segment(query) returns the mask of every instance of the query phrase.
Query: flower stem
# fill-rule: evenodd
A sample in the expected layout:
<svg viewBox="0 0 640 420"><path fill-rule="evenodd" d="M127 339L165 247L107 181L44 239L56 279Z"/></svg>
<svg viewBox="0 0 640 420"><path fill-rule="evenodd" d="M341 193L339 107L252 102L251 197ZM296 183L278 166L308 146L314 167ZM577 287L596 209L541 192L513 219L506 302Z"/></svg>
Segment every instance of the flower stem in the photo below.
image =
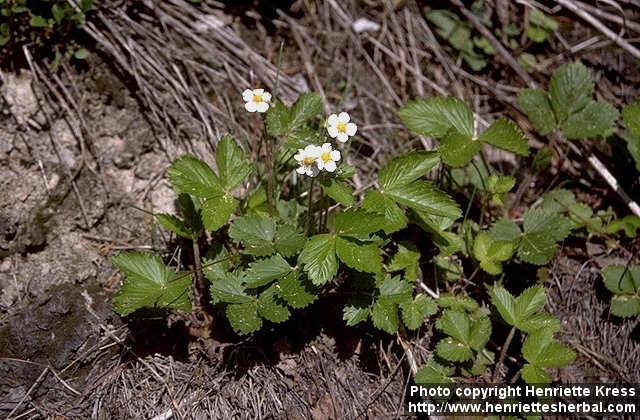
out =
<svg viewBox="0 0 640 420"><path fill-rule="evenodd" d="M502 347L498 361L496 364L493 375L492 380L494 383L499 379L500 373L500 369L504 361L507 354L507 351L514 336L516 331L516 327L512 327Z"/></svg>
<svg viewBox="0 0 640 420"><path fill-rule="evenodd" d="M307 212L306 231L309 236L311 233L311 223L312 215L313 195L313 191L315 184L315 178L311 180L311 181L308 193L308 204L307 206L308 208Z"/></svg>
<svg viewBox="0 0 640 420"><path fill-rule="evenodd" d="M208 293L206 282L205 283L202 267L198 239L192 239L192 248L193 252L195 273L194 294L194 310L196 314L201 316L203 321L202 330L202 338L209 338L211 333L213 319L207 311Z"/></svg>

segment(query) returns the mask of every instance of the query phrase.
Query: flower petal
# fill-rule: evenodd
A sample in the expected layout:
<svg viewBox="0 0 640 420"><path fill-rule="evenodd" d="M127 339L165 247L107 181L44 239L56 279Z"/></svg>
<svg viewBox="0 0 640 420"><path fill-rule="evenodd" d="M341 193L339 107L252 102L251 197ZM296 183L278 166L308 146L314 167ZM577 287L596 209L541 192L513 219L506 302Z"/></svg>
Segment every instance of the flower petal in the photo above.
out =
<svg viewBox="0 0 640 420"><path fill-rule="evenodd" d="M345 112L341 112L338 116L338 118L339 122L346 123L350 122L350 118L349 114Z"/></svg>
<svg viewBox="0 0 640 420"><path fill-rule="evenodd" d="M301 150L299 150L297 154L294 155L294 159L299 162L303 160L303 154L302 156L303 151Z"/></svg>
<svg viewBox="0 0 640 420"><path fill-rule="evenodd" d="M335 171L337 166L335 162L331 160L325 163L324 169L329 172L333 172Z"/></svg>
<svg viewBox="0 0 640 420"><path fill-rule="evenodd" d="M339 132L335 126L328 126L327 129L328 134L331 138L335 138L337 137Z"/></svg>
<svg viewBox="0 0 640 420"><path fill-rule="evenodd" d="M356 124L352 123L348 123L347 125L346 123L346 131L347 135L352 136L354 136L357 131L357 127Z"/></svg>
<svg viewBox="0 0 640 420"><path fill-rule="evenodd" d="M337 137L337 140L343 143L345 143L349 138L349 136L345 133L338 133L336 139Z"/></svg>
<svg viewBox="0 0 640 420"><path fill-rule="evenodd" d="M321 159L318 159L316 162L316 164L319 170L321 170L325 169L325 167L326 163Z"/></svg>
<svg viewBox="0 0 640 420"><path fill-rule="evenodd" d="M263 95L264 93L264 89L260 88L253 90L253 94L259 96L259 95Z"/></svg>
<svg viewBox="0 0 640 420"><path fill-rule="evenodd" d="M299 174L305 174L306 172L306 168L303 166L299 166L301 167L296 168L296 172Z"/></svg>
<svg viewBox="0 0 640 420"><path fill-rule="evenodd" d="M336 150L332 150L334 151L331 151L330 156L333 161L338 161L341 159L341 155L340 151Z"/></svg>
<svg viewBox="0 0 640 420"><path fill-rule="evenodd" d="M331 152L332 148L331 144L329 143L323 143L321 147L322 151L325 152Z"/></svg>
<svg viewBox="0 0 640 420"><path fill-rule="evenodd" d="M272 98L272 95L268 92L264 92L263 96L262 94L263 101L268 102L270 102Z"/></svg>
<svg viewBox="0 0 640 420"><path fill-rule="evenodd" d="M338 119L338 115L334 114L332 114L328 117L327 122L327 124L330 126L334 126L339 122Z"/></svg>
<svg viewBox="0 0 640 420"><path fill-rule="evenodd" d="M263 113L267 111L269 107L269 104L266 102L260 102L258 103L256 108L259 113Z"/></svg>
<svg viewBox="0 0 640 420"><path fill-rule="evenodd" d="M249 112L256 112L257 108L257 106L255 102L251 101L245 103L245 109Z"/></svg>
<svg viewBox="0 0 640 420"><path fill-rule="evenodd" d="M313 177L317 176L320 171L319 170L317 167L318 166L313 166L308 169L307 174L312 177Z"/></svg>
<svg viewBox="0 0 640 420"><path fill-rule="evenodd" d="M252 100L253 96L253 92L251 89L247 89L243 91L242 96L244 101L248 101Z"/></svg>

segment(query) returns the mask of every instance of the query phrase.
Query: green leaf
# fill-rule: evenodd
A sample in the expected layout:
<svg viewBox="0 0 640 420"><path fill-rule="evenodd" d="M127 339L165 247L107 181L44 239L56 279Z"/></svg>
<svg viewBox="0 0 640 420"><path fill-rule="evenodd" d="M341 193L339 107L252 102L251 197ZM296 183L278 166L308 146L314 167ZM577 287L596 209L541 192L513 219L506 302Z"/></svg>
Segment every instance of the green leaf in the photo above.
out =
<svg viewBox="0 0 640 420"><path fill-rule="evenodd" d="M285 135L289 129L290 119L290 110L281 100L275 100L271 105L265 115L265 123L268 134L274 137L279 137Z"/></svg>
<svg viewBox="0 0 640 420"><path fill-rule="evenodd" d="M547 373L542 369L536 366L526 363L521 369L521 375L524 381L529 384L547 384L551 382L551 379L548 373Z"/></svg>
<svg viewBox="0 0 640 420"><path fill-rule="evenodd" d="M507 219L501 219L497 221L491 229L490 232L492 239L498 241L502 241L513 242L518 240L522 234L520 229L515 222Z"/></svg>
<svg viewBox="0 0 640 420"><path fill-rule="evenodd" d="M473 352L469 346L450 337L448 337L439 341L436 346L436 352L438 356L446 360L456 362L462 362L471 359L473 356Z"/></svg>
<svg viewBox="0 0 640 420"><path fill-rule="evenodd" d="M324 193L338 203L339 203L346 207L352 207L355 203L354 192L352 187L345 182L334 178L322 178L321 183L322 189Z"/></svg>
<svg viewBox="0 0 640 420"><path fill-rule="evenodd" d="M479 307L478 303L472 298L468 296L458 295L458 296L448 293L442 293L437 300L438 306L442 308L448 308L459 311L476 311Z"/></svg>
<svg viewBox="0 0 640 420"><path fill-rule="evenodd" d="M404 205L418 211L438 216L445 216L454 219L461 217L461 211L458 205L452 198L442 191L436 188L432 183L425 181L415 181L409 185L395 186L385 191L386 194L400 204Z"/></svg>
<svg viewBox="0 0 640 420"><path fill-rule="evenodd" d="M336 276L338 268L338 262L336 256L336 241L335 237L329 234L320 234L312 237L308 240L300 256L300 260L304 265L304 271L307 272L310 279L315 285L321 285L330 281Z"/></svg>
<svg viewBox="0 0 640 420"><path fill-rule="evenodd" d="M481 149L481 145L480 141L475 140L471 137L454 130L450 130L440 141L438 149L441 155L442 161L446 164L453 167L461 167L467 165Z"/></svg>
<svg viewBox="0 0 640 420"><path fill-rule="evenodd" d="M438 363L431 359L424 365L419 368L414 377L414 382L417 384L451 384L455 383L455 379L449 377L455 373L455 368L451 367L446 367Z"/></svg>
<svg viewBox="0 0 640 420"><path fill-rule="evenodd" d="M553 338L553 331L542 329L528 335L522 347L522 355L529 363L541 368L558 368L566 366L573 362L575 358L575 352L564 346L558 342Z"/></svg>
<svg viewBox="0 0 640 420"><path fill-rule="evenodd" d="M208 198L220 196L224 193L219 179L213 171L206 163L192 155L184 155L172 163L167 172L167 176L173 187L177 193L185 193L204 198Z"/></svg>
<svg viewBox="0 0 640 420"><path fill-rule="evenodd" d="M412 289L411 284L403 280L398 276L393 277L387 276L381 283L379 287L379 302L386 303L384 304L400 303L405 301L411 297Z"/></svg>
<svg viewBox="0 0 640 420"><path fill-rule="evenodd" d="M348 266L359 271L373 273L378 273L382 271L382 258L380 255L381 251L376 244L370 243L362 243L354 239L338 237L335 243L335 248L337 255L342 262Z"/></svg>
<svg viewBox="0 0 640 420"><path fill-rule="evenodd" d="M229 229L229 236L233 239L240 242L244 247L245 252L251 255L260 256L265 256L273 254L275 250L273 243L276 232L276 223L272 218L264 216L250 215L248 216L240 217L234 220Z"/></svg>
<svg viewBox="0 0 640 420"><path fill-rule="evenodd" d="M523 216L524 220L524 232L521 238L520 245L518 249L518 256L524 261L532 264L543 265L549 262L553 257L557 248L556 242L563 240L567 237L571 229L571 222L565 217L549 213L543 210L537 209L528 209Z"/></svg>
<svg viewBox="0 0 640 420"><path fill-rule="evenodd" d="M413 299L409 299L400 303L400 307L403 321L407 328L411 330L416 330L423 324L426 318L437 313L438 309L437 305L430 297L420 294Z"/></svg>
<svg viewBox="0 0 640 420"><path fill-rule="evenodd" d="M359 295L349 299L349 300L343 309L343 320L346 321L346 326L353 326L365 321L368 319L371 313L371 296Z"/></svg>
<svg viewBox="0 0 640 420"><path fill-rule="evenodd" d="M529 26L527 29L527 35L533 42L540 43L546 41L549 36L558 29L558 22L537 9L533 8L529 20Z"/></svg>
<svg viewBox="0 0 640 420"><path fill-rule="evenodd" d="M276 288L278 295L289 304L292 308L299 309L306 307L317 299L317 288L305 279L301 281L298 271L293 271L278 282Z"/></svg>
<svg viewBox="0 0 640 420"><path fill-rule="evenodd" d="M437 152L427 151L411 151L396 157L386 164L380 171L378 175L378 180L381 190L396 186L405 185L414 181L420 178L433 169L440 162L440 157Z"/></svg>
<svg viewBox="0 0 640 420"><path fill-rule="evenodd" d="M217 197L206 199L202 204L200 210L203 224L206 229L210 231L216 231L226 224L230 217L235 211L239 201L230 195L223 195Z"/></svg>
<svg viewBox="0 0 640 420"><path fill-rule="evenodd" d="M222 302L240 304L250 302L254 299L246 294L241 280L236 274L227 273L224 277L210 281L210 290L213 303Z"/></svg>
<svg viewBox="0 0 640 420"><path fill-rule="evenodd" d="M323 108L322 101L319 95L314 92L308 92L299 96L295 103L293 105L291 109L289 127L290 131L296 130L306 123L314 117L322 112Z"/></svg>
<svg viewBox="0 0 640 420"><path fill-rule="evenodd" d="M279 225L276 230L275 241L274 245L276 250L286 257L290 257L299 253L305 245L306 239L305 235L294 227L290 225Z"/></svg>
<svg viewBox="0 0 640 420"><path fill-rule="evenodd" d="M37 15L32 15L29 23L31 27L45 27L49 26L49 24L48 20L44 17Z"/></svg>
<svg viewBox="0 0 640 420"><path fill-rule="evenodd" d="M247 176L254 170L249 160L245 156L245 154L232 137L228 136L223 136L219 141L216 148L216 162L221 183L227 192L229 192L242 183Z"/></svg>
<svg viewBox="0 0 640 420"><path fill-rule="evenodd" d="M518 327L523 332L531 333L541 329L548 329L556 332L560 330L560 323L558 319L547 313L537 313L528 318L519 320Z"/></svg>
<svg viewBox="0 0 640 420"><path fill-rule="evenodd" d="M422 98L409 102L400 109L399 114L401 120L409 129L417 134L438 138L442 137L452 128L469 137L473 137L473 113L470 107L463 101L459 99L451 97L433 97L429 98Z"/></svg>
<svg viewBox="0 0 640 420"><path fill-rule="evenodd" d="M607 227L607 233L613 234L623 230L628 238L635 238L637 230L640 229L640 217L633 215L628 215L624 217L625 218L612 220Z"/></svg>
<svg viewBox="0 0 640 420"><path fill-rule="evenodd" d="M155 214L154 216L160 225L164 227L179 236L184 238L191 239L197 238L191 230L187 227L183 221L176 217L172 215L168 214Z"/></svg>
<svg viewBox="0 0 640 420"><path fill-rule="evenodd" d="M532 124L541 135L547 135L556 128L557 124L553 111L551 107L551 103L546 93L540 89L523 89L518 92L518 103L525 113Z"/></svg>
<svg viewBox="0 0 640 420"><path fill-rule="evenodd" d="M640 290L640 265L609 265L603 268L602 272L604 279L604 283L608 290L616 294L621 294L636 295Z"/></svg>
<svg viewBox="0 0 640 420"><path fill-rule="evenodd" d="M83 60L87 59L89 55L89 51L87 49L83 48L78 48L80 49L75 50L73 56L75 58L79 60Z"/></svg>
<svg viewBox="0 0 640 420"><path fill-rule="evenodd" d="M640 136L640 100L638 100L632 104L625 106L622 111L622 117L627 129L635 136Z"/></svg>
<svg viewBox="0 0 640 420"><path fill-rule="evenodd" d="M367 239L370 234L381 230L385 220L380 215L369 213L362 209L349 209L335 215L335 230L338 235L352 237L364 240Z"/></svg>
<svg viewBox="0 0 640 420"><path fill-rule="evenodd" d="M366 193L362 203L362 209L368 212L380 214L384 216L384 223L382 228L386 234L389 234L402 229L407 226L408 220L404 211L398 206L392 198L386 196L379 191L371 190Z"/></svg>
<svg viewBox="0 0 640 420"><path fill-rule="evenodd" d="M237 304L231 304L227 306L226 311L227 318L228 318L232 327L236 333L243 335L249 334L259 330L262 326L262 320L258 314L258 305L256 301L252 301L247 303Z"/></svg>
<svg viewBox="0 0 640 420"><path fill-rule="evenodd" d="M487 185L488 190L492 193L492 202L499 205L504 205L504 198L505 194L511 190L515 186L516 180L513 176L503 176L491 175L488 180Z"/></svg>
<svg viewBox="0 0 640 420"><path fill-rule="evenodd" d="M460 342L467 344L471 342L471 321L470 316L466 313L454 310L446 309L436 323L436 328Z"/></svg>
<svg viewBox="0 0 640 420"><path fill-rule="evenodd" d="M275 323L280 323L286 321L290 316L290 312L286 305L286 302L281 298L277 292L276 285L272 285L260 294L258 301L258 313L264 318Z"/></svg>
<svg viewBox="0 0 640 420"><path fill-rule="evenodd" d="M620 317L627 317L640 315L640 296L624 295L614 295L611 301L611 308L610 310L613 315Z"/></svg>
<svg viewBox="0 0 640 420"><path fill-rule="evenodd" d="M539 286L533 286L526 289L515 299L514 306L518 326L523 321L531 317L538 312L544 307L546 300L546 296L544 288L538 285Z"/></svg>
<svg viewBox="0 0 640 420"><path fill-rule="evenodd" d="M260 287L282 278L289 274L293 269L282 256L276 254L271 257L255 261L249 264L249 268L245 272L244 282L246 288L255 288Z"/></svg>
<svg viewBox="0 0 640 420"><path fill-rule="evenodd" d="M516 326L518 322L515 299L513 297L506 289L501 286L494 286L491 292L491 301L498 311L504 321L509 325Z"/></svg>
<svg viewBox="0 0 640 420"><path fill-rule="evenodd" d="M191 196L187 194L179 194L177 200L177 206L184 219L184 225L198 238L202 232L203 226L200 211L196 209L196 208Z"/></svg>
<svg viewBox="0 0 640 420"><path fill-rule="evenodd" d="M561 127L563 132L568 139L586 139L604 135L612 126L619 117L619 112L610 103L590 101L584 108L568 117Z"/></svg>
<svg viewBox="0 0 640 420"><path fill-rule="evenodd" d="M419 277L419 261L421 256L415 245L406 242L398 244L398 251L393 257L388 266L388 270L392 272L397 271L405 271L405 278L409 281L416 281Z"/></svg>
<svg viewBox="0 0 640 420"><path fill-rule="evenodd" d="M588 70L583 64L576 62L562 65L554 71L549 86L549 92L552 109L554 110L557 121L561 124L571 115L581 110L590 103L594 87L594 83Z"/></svg>
<svg viewBox="0 0 640 420"><path fill-rule="evenodd" d="M182 310L187 312L191 310L189 291L192 279L191 275L183 273L177 273L166 266L159 257L151 254L139 252L122 252L112 258L113 264L125 274L126 278L121 288L112 300L115 311L122 316L126 316L142 308L150 308Z"/></svg>
<svg viewBox="0 0 640 420"><path fill-rule="evenodd" d="M374 303L371 309L371 318L374 326L379 329L391 334L395 334L398 330L399 326L399 322L398 309L396 304L387 303L379 300Z"/></svg>
<svg viewBox="0 0 640 420"><path fill-rule="evenodd" d="M473 248L474 256L480 263L481 268L485 271L490 274L496 275L502 273L502 262L508 260L512 256L514 249L513 243L506 241L495 241L488 232L480 232L475 239Z"/></svg>
<svg viewBox="0 0 640 420"><path fill-rule="evenodd" d="M65 16L65 9L59 4L55 3L52 7L51 9L52 15L57 24L61 23Z"/></svg>
<svg viewBox="0 0 640 420"><path fill-rule="evenodd" d="M493 123L479 136L479 140L501 149L509 151L519 155L525 156L529 154L529 148L527 140L525 136L516 124L506 119L499 119Z"/></svg>
<svg viewBox="0 0 640 420"><path fill-rule="evenodd" d="M488 316L481 316L472 321L470 331L469 339L467 343L473 350L480 352L486 345L491 335L492 329L492 325L490 320Z"/></svg>

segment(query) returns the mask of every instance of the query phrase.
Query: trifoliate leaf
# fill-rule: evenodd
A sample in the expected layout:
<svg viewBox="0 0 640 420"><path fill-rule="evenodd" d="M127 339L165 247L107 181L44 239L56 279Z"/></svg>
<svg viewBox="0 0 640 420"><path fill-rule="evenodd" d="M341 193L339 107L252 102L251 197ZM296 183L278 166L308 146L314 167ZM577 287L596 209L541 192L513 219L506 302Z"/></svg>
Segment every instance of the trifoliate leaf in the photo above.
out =
<svg viewBox="0 0 640 420"><path fill-rule="evenodd" d="M224 193L220 179L206 163L192 155L184 155L172 163L167 172L167 176L173 187L176 192L189 194L203 198L208 198L220 196Z"/></svg>
<svg viewBox="0 0 640 420"><path fill-rule="evenodd" d="M405 274L405 279L409 281L416 281L419 277L419 267L420 253L414 245L406 242L399 244L397 253L393 256L388 266L388 270L392 272L404 270Z"/></svg>
<svg viewBox="0 0 640 420"><path fill-rule="evenodd" d="M240 304L250 302L254 299L245 293L244 287L241 278L234 274L227 273L223 277L211 280L210 285L210 290L213 303L223 302L228 303L235 303Z"/></svg>
<svg viewBox="0 0 640 420"><path fill-rule="evenodd" d="M528 363L526 363L521 369L520 373L524 381L529 384L547 384L551 382L551 376L542 369L538 367Z"/></svg>
<svg viewBox="0 0 640 420"><path fill-rule="evenodd" d="M230 195L226 194L224 195L207 199L201 205L200 210L203 224L206 229L210 231L216 231L226 224L228 220L235 210L238 204L238 200Z"/></svg>
<svg viewBox="0 0 640 420"><path fill-rule="evenodd" d="M537 313L528 318L520 320L518 324L518 328L522 331L529 333L542 329L548 329L552 331L556 332L560 330L560 321L551 315L547 313Z"/></svg>
<svg viewBox="0 0 640 420"><path fill-rule="evenodd" d="M293 309L300 309L305 307L312 303L317 297L317 287L313 285L306 279L301 279L297 270L292 272L278 282L276 288L278 295L290 305Z"/></svg>
<svg viewBox="0 0 640 420"><path fill-rule="evenodd" d="M339 203L346 207L352 207L355 203L354 192L352 187L344 181L333 178L323 178L321 181L321 186L324 193L338 203Z"/></svg>
<svg viewBox="0 0 640 420"><path fill-rule="evenodd" d="M243 151L236 143L234 139L229 136L223 136L219 141L216 147L216 162L219 174L220 182L228 193L242 183L247 176L253 171L253 167Z"/></svg>
<svg viewBox="0 0 640 420"><path fill-rule="evenodd" d="M603 268L602 272L604 279L604 285L613 293L618 294L637 295L640 291L640 265L609 265Z"/></svg>
<svg viewBox="0 0 640 420"><path fill-rule="evenodd" d="M375 190L371 190L366 193L362 203L362 209L370 213L376 213L384 216L384 223L382 228L386 234L389 234L402 229L407 225L408 220L404 211L397 205L393 199Z"/></svg>
<svg viewBox="0 0 640 420"><path fill-rule="evenodd" d="M515 222L507 219L499 219L493 226L490 231L491 236L493 240L500 241L514 242L518 240L522 234L520 229Z"/></svg>
<svg viewBox="0 0 640 420"><path fill-rule="evenodd" d="M470 107L463 101L459 99L451 97L433 97L429 98L422 98L409 102L400 109L399 114L401 120L409 129L417 134L438 138L442 137L452 128L469 137L473 137L473 113Z"/></svg>
<svg viewBox="0 0 640 420"><path fill-rule="evenodd" d="M518 103L525 113L532 124L541 135L547 135L556 128L557 124L548 95L542 89L521 89L518 94Z"/></svg>
<svg viewBox="0 0 640 420"><path fill-rule="evenodd" d="M259 330L262 326L262 320L258 314L258 304L255 300L250 302L239 304L229 304L226 309L226 314L232 327L236 333L243 335L249 334Z"/></svg>
<svg viewBox="0 0 640 420"><path fill-rule="evenodd" d="M464 296L460 295L459 296L453 295L449 293L442 293L436 301L439 307L444 308L449 308L458 311L467 311L469 312L477 310L479 307L478 303L472 298L468 296Z"/></svg>
<svg viewBox="0 0 640 420"><path fill-rule="evenodd" d="M397 304L387 303L379 300L374 303L371 309L371 318L374 326L379 329L391 334L395 334L398 330L399 326L399 320Z"/></svg>
<svg viewBox="0 0 640 420"><path fill-rule="evenodd" d="M529 25L527 29L527 35L533 42L540 43L545 42L550 35L557 30L559 25L557 21L543 13L539 9L533 8L529 18Z"/></svg>
<svg viewBox="0 0 640 420"><path fill-rule="evenodd" d="M626 128L635 136L640 136L640 100L638 100L632 104L625 106L622 111L622 115Z"/></svg>
<svg viewBox="0 0 640 420"><path fill-rule="evenodd" d="M400 303L405 301L410 298L412 292L412 288L411 284L404 280L399 276L392 277L388 276L380 283L379 290L380 294L379 301L385 303Z"/></svg>
<svg viewBox="0 0 640 420"><path fill-rule="evenodd" d="M126 316L140 309L147 308L167 309L188 311L192 310L189 294L192 277L189 273L178 273L167 267L158 256L140 252L122 252L112 258L113 263L126 277L121 288L112 300L115 311L122 316Z"/></svg>
<svg viewBox="0 0 640 420"><path fill-rule="evenodd" d="M531 317L538 312L544 307L546 300L546 296L544 288L541 286L534 286L526 289L515 299L514 306L518 326L523 321Z"/></svg>
<svg viewBox="0 0 640 420"><path fill-rule="evenodd" d="M455 368L451 367L446 367L430 359L427 363L419 368L414 377L414 382L417 384L451 384L455 383L455 379L449 377L455 373Z"/></svg>
<svg viewBox="0 0 640 420"><path fill-rule="evenodd" d="M453 167L461 167L467 165L481 149L481 145L480 141L475 140L471 137L454 130L450 130L446 135L441 138L438 150L441 155L442 161L446 164Z"/></svg>
<svg viewBox="0 0 640 420"><path fill-rule="evenodd" d="M349 300L343 309L343 319L346 323L347 326L353 326L365 321L368 319L371 313L371 297L368 295L357 295Z"/></svg>
<svg viewBox="0 0 640 420"><path fill-rule="evenodd" d="M443 313L438 319L436 323L436 328L446 334L452 337L458 341L467 344L471 342L471 321L470 316L466 313L454 310L448 309L443 312Z"/></svg>
<svg viewBox="0 0 640 420"><path fill-rule="evenodd" d="M463 272L459 261L453 257L448 256L443 254L440 254L435 257L433 261L435 266L436 275L437 279L447 282L455 282L459 281L462 277Z"/></svg>
<svg viewBox="0 0 640 420"><path fill-rule="evenodd" d="M491 301L498 311L504 321L508 324L514 326L518 324L518 319L515 304L515 300L511 294L506 289L501 286L495 286L491 291Z"/></svg>
<svg viewBox="0 0 640 420"><path fill-rule="evenodd" d="M557 320L548 314L540 313L546 301L545 289L541 286L535 286L525 289L516 299L505 289L501 286L495 286L491 293L491 301L506 322L522 331L529 332L533 332L543 328L549 331L554 332L559 329L559 324Z"/></svg>
<svg viewBox="0 0 640 420"><path fill-rule="evenodd" d="M490 125L478 138L481 142L487 143L495 147L515 153L519 155L525 156L529 154L529 148L527 140L525 136L516 124L506 119L499 119Z"/></svg>
<svg viewBox="0 0 640 420"><path fill-rule="evenodd" d="M381 250L376 244L370 243L363 243L354 239L338 237L335 243L335 248L337 255L342 262L349 267L363 272L378 273L382 271L382 263Z"/></svg>
<svg viewBox="0 0 640 420"><path fill-rule="evenodd" d="M625 218L612 220L607 227L607 233L613 234L623 230L625 234L628 238L636 238L637 230L640 229L640 217L633 215L628 215L624 217Z"/></svg>
<svg viewBox="0 0 640 420"><path fill-rule="evenodd" d="M524 220L523 228L524 232L521 237L517 255L524 261L532 264L543 265L549 262L553 257L557 248L556 242L563 240L569 235L572 226L571 221L562 216L552 214L540 209L528 209L523 216Z"/></svg>
<svg viewBox="0 0 640 420"><path fill-rule="evenodd" d="M581 110L590 103L594 87L594 83L588 70L583 64L577 62L564 64L554 71L549 86L549 92L551 105L557 120L561 125L571 115Z"/></svg>
<svg viewBox="0 0 640 420"><path fill-rule="evenodd" d="M487 232L481 232L476 236L473 249L475 258L480 261L480 265L483 270L490 274L496 275L502 273L502 262L508 260L512 256L514 249L513 243L508 241L497 241L492 239L491 235Z"/></svg>
<svg viewBox="0 0 640 420"><path fill-rule="evenodd" d="M300 256L300 260L304 265L304 271L308 273L309 279L316 285L321 285L330 281L336 276L338 268L338 262L336 256L336 241L335 237L329 234L320 234L312 237L308 240Z"/></svg>
<svg viewBox="0 0 640 420"><path fill-rule="evenodd" d="M613 315L620 317L628 317L640 315L640 297L635 295L613 295L611 302L611 308L610 310Z"/></svg>
<svg viewBox="0 0 640 420"><path fill-rule="evenodd" d="M246 288L255 288L263 286L270 283L275 280L281 279L290 273L293 269L282 256L276 254L268 258L257 260L249 264L249 268L245 271L244 282Z"/></svg>
<svg viewBox="0 0 640 420"><path fill-rule="evenodd" d="M445 216L454 219L461 217L461 211L458 205L452 198L442 191L436 188L432 183L425 181L415 181L407 185L397 186L385 190L384 193L395 200L398 203L419 211L438 216Z"/></svg>
<svg viewBox="0 0 640 420"><path fill-rule="evenodd" d="M515 186L516 180L514 177L508 176L503 176L491 175L488 180L487 184L487 188L492 195L492 202L498 205L504 205L504 198L507 192L508 192Z"/></svg>
<svg viewBox="0 0 640 420"><path fill-rule="evenodd" d="M182 238L193 239L198 237L187 227L183 221L173 215L160 213L162 214L156 214L154 215L159 224Z"/></svg>
<svg viewBox="0 0 640 420"><path fill-rule="evenodd" d="M409 299L399 304L400 310L401 308L402 319L406 327L411 330L416 330L423 324L426 318L437 313L438 307L432 299L425 295L419 294L413 299Z"/></svg>
<svg viewBox="0 0 640 420"><path fill-rule="evenodd" d="M236 218L231 224L229 231L229 236L233 239L240 242L244 247L245 252L251 255L260 256L264 256L269 255L275 252L273 241L276 233L276 223L272 218L264 216L252 215Z"/></svg>
<svg viewBox="0 0 640 420"><path fill-rule="evenodd" d="M440 157L438 153L430 151L411 151L396 157L386 164L380 171L378 177L378 182L382 190L395 186L405 185L419 179L435 167L440 161Z"/></svg>
<svg viewBox="0 0 640 420"><path fill-rule="evenodd" d="M373 214L361 209L350 209L339 213L335 217L335 230L338 235L343 236L347 236L362 239L367 239L370 234L375 232L381 230L385 222L383 217L378 214Z"/></svg>
<svg viewBox="0 0 640 420"><path fill-rule="evenodd" d="M469 346L450 337L448 337L439 341L436 346L436 352L438 356L446 360L456 362L462 362L471 359L474 354Z"/></svg>
<svg viewBox="0 0 640 420"><path fill-rule="evenodd" d="M619 116L619 112L610 103L602 102L590 101L585 107L569 116L561 126L561 129L568 139L586 139L604 135L612 126Z"/></svg>
<svg viewBox="0 0 640 420"><path fill-rule="evenodd" d="M301 231L290 225L284 224L278 226L276 232L274 245L276 250L283 255L287 257L290 257L300 252L304 246L306 241L306 236Z"/></svg>
<svg viewBox="0 0 640 420"><path fill-rule="evenodd" d="M286 321L290 316L290 312L286 305L286 302L281 298L277 292L276 285L272 285L260 294L258 301L258 311L259 315L268 320L275 323L280 323Z"/></svg>

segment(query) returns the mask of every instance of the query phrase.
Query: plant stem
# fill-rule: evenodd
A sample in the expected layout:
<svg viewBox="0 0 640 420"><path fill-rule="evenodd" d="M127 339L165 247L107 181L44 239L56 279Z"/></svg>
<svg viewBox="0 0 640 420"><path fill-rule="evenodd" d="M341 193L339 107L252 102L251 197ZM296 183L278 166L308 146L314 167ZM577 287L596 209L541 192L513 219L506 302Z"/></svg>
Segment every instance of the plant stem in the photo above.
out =
<svg viewBox="0 0 640 420"><path fill-rule="evenodd" d="M308 206L307 214L306 229L307 235L311 235L311 223L312 215L313 195L313 191L315 183L315 179L314 177L311 181L310 186L308 193L308 203L307 208Z"/></svg>
<svg viewBox="0 0 640 420"><path fill-rule="evenodd" d="M500 374L500 369L504 361L507 354L507 351L514 336L516 331L516 327L512 327L502 347L499 357L498 361L495 367L492 379L492 382L496 382Z"/></svg>
<svg viewBox="0 0 640 420"><path fill-rule="evenodd" d="M194 299L194 311L202 316L203 320L203 330L202 334L203 338L209 338L211 333L212 323L212 319L211 315L207 313L206 307L208 299L207 287L204 278L199 249L198 239L192 239L192 247L194 260L195 276Z"/></svg>

